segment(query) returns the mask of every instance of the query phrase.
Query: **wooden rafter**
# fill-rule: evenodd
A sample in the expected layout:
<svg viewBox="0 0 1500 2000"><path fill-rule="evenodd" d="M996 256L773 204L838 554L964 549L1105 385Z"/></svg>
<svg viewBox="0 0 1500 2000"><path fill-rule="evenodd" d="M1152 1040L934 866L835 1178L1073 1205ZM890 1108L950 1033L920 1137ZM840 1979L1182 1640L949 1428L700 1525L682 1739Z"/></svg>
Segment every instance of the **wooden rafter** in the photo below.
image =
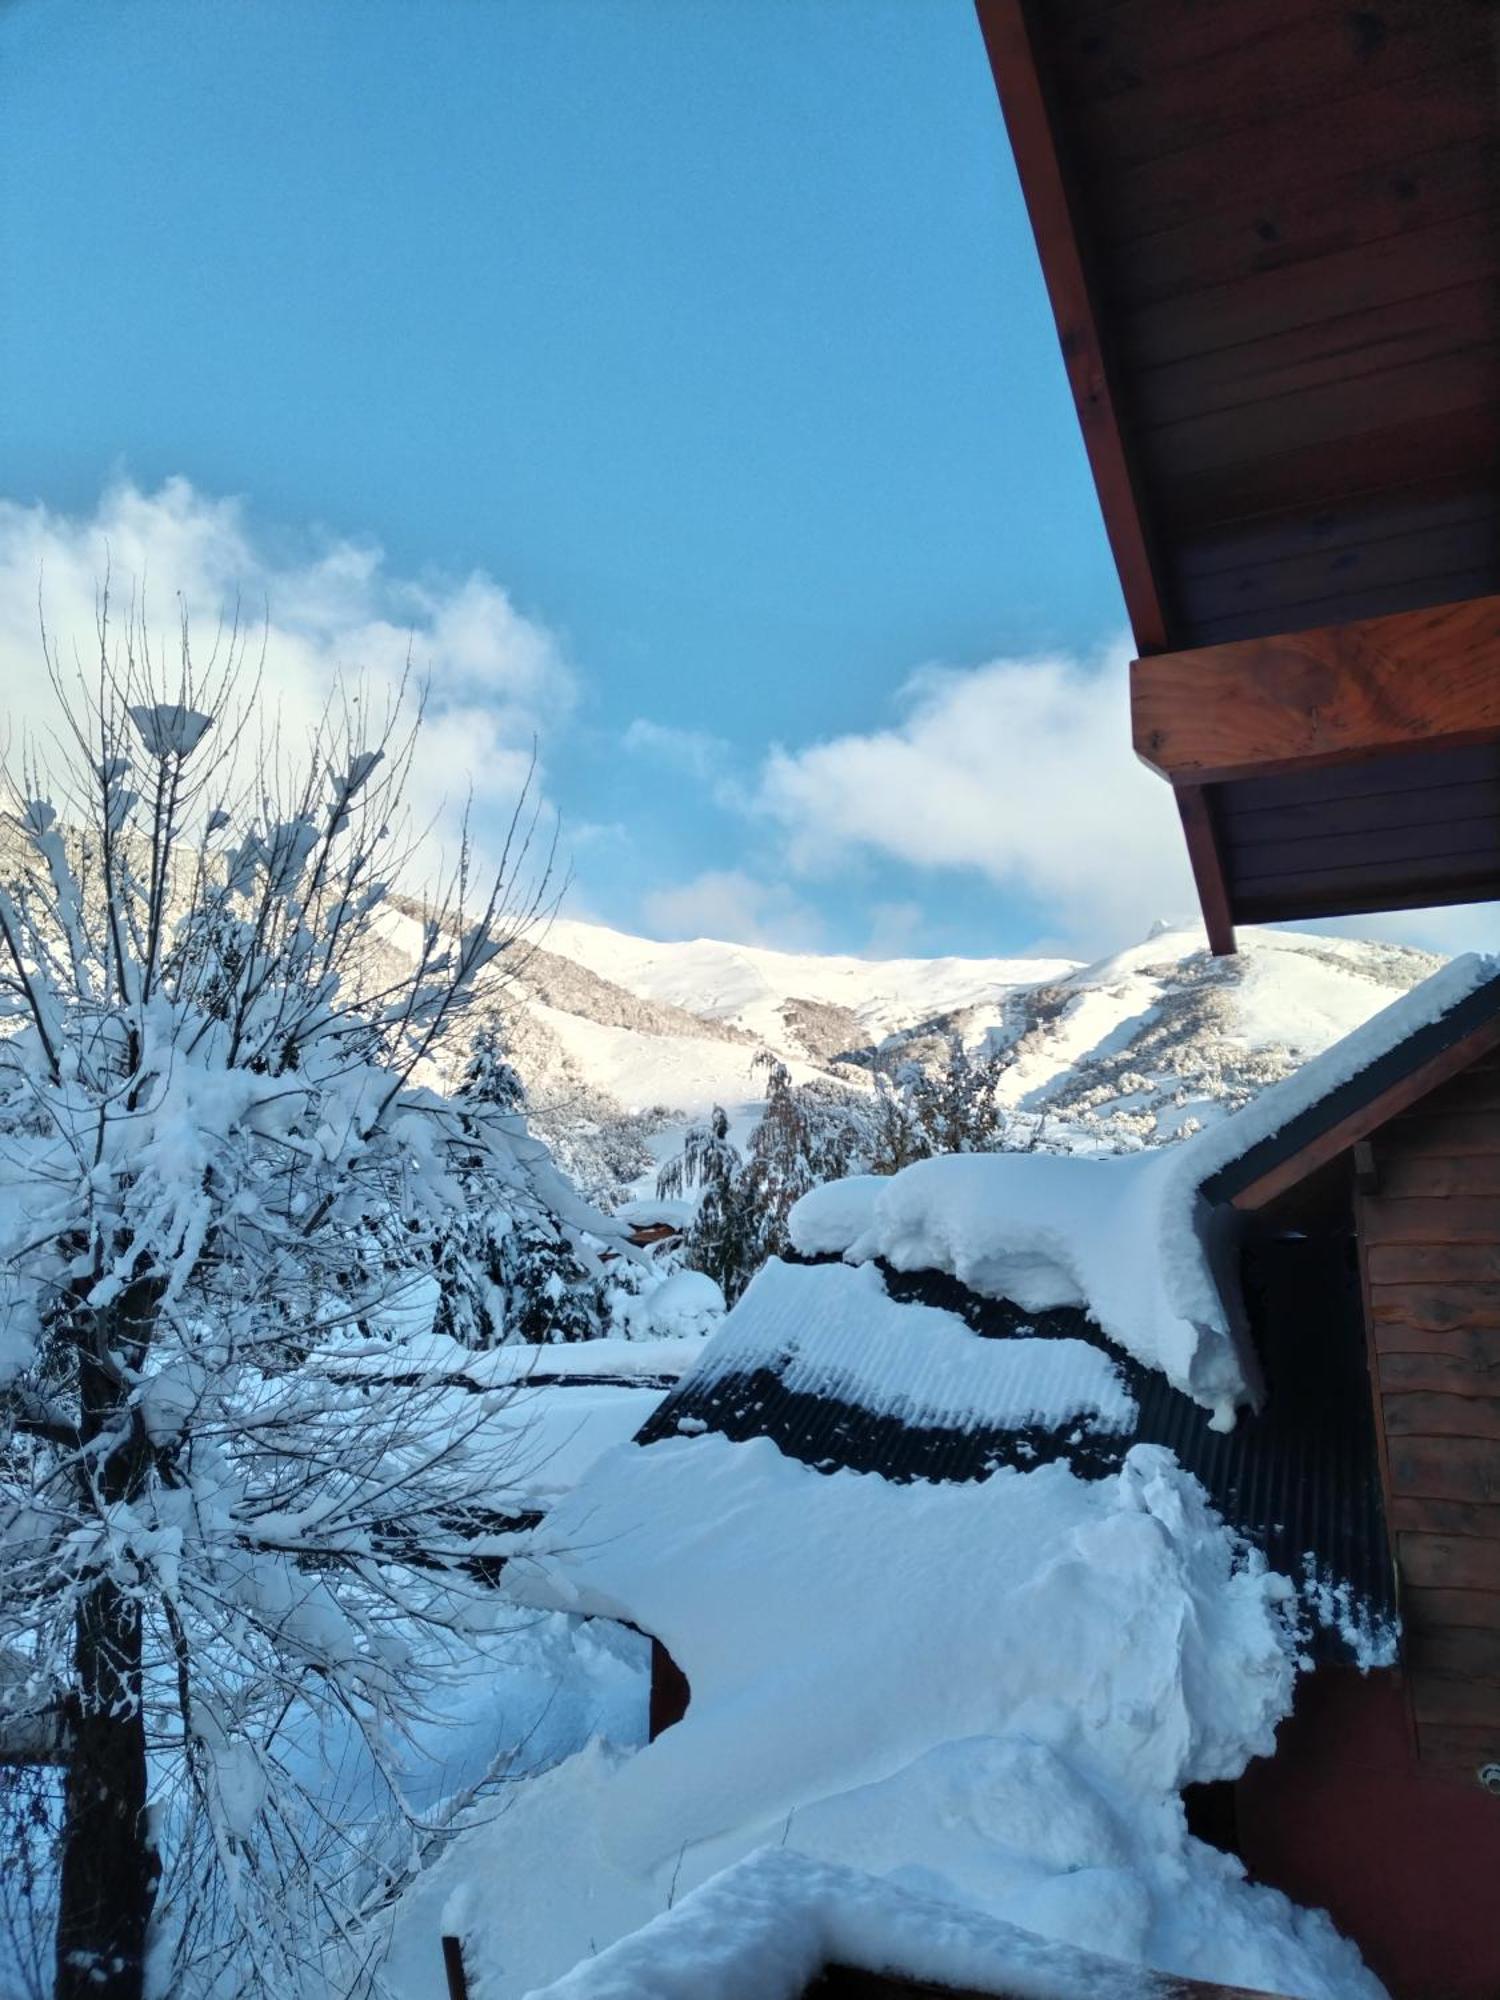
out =
<svg viewBox="0 0 1500 2000"><path fill-rule="evenodd" d="M1180 786L1258 777L1419 749L1453 749L1500 740L1500 596L1491 596L1363 621L1137 659L1132 668L1132 721L1135 749L1146 763Z"/></svg>

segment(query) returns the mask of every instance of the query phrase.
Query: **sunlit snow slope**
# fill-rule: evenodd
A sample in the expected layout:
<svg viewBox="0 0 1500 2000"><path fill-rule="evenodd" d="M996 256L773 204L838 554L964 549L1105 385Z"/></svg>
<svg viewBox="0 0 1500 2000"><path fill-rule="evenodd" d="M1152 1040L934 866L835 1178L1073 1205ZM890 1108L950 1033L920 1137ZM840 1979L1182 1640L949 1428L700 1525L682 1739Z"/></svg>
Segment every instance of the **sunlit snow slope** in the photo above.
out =
<svg viewBox="0 0 1500 2000"><path fill-rule="evenodd" d="M1354 1028L1433 971L1439 960L1409 948L1299 933L1247 928L1235 958L1213 960L1198 930L1167 930L1094 965L1028 958L875 960L791 953L710 940L662 943L563 918L546 931L506 995L503 1028L541 1129L598 1190L635 1181L648 1163L673 1151L687 1122L722 1103L741 1142L757 1117L762 1088L754 1058L768 1048L785 1060L799 1083L820 1074L864 1091L874 1057L941 1064L955 1035L971 1049L1000 1048L1008 1059L999 1094L1008 1108L1045 1124L1044 1144L1120 1147L1160 1142L1233 1109Z"/></svg>

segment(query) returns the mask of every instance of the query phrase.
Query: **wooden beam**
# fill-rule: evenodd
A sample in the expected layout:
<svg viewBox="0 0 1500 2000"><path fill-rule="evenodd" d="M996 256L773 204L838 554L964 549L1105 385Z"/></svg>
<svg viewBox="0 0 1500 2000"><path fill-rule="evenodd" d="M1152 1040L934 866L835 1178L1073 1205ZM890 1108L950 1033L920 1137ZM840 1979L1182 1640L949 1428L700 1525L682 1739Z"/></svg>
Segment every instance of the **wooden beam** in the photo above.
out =
<svg viewBox="0 0 1500 2000"><path fill-rule="evenodd" d="M1364 1105L1324 1131L1231 1196L1232 1207L1250 1213L1263 1208L1435 1090L1500 1044L1500 1016L1486 1021Z"/></svg>
<svg viewBox="0 0 1500 2000"><path fill-rule="evenodd" d="M1137 648L1143 654L1158 652L1169 643L1164 598L1109 373L1062 159L1023 0L976 0L978 16L1040 257L1069 382Z"/></svg>
<svg viewBox="0 0 1500 2000"><path fill-rule="evenodd" d="M1488 596L1375 619L1137 659L1131 677L1133 741L1142 760L1179 786L1257 777L1421 749L1449 749L1500 741L1500 596Z"/></svg>
<svg viewBox="0 0 1500 2000"><path fill-rule="evenodd" d="M1233 955L1237 949L1226 875L1211 798L1204 788L1193 784L1173 787L1211 951L1216 956Z"/></svg>

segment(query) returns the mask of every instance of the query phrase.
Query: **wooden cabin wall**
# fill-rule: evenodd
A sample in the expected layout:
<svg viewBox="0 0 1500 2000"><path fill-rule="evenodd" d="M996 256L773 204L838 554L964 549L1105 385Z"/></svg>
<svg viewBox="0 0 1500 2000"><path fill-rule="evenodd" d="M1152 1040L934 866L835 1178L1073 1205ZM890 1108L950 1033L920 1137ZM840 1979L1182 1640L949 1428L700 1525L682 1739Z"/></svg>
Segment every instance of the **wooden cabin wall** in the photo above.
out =
<svg viewBox="0 0 1500 2000"><path fill-rule="evenodd" d="M1474 1784L1486 1764L1500 1764L1500 1054L1491 1054L1374 1135L1372 1185L1355 1199L1391 1537L1397 1565L1405 1636L1403 1656L1417 1755L1423 1765Z"/></svg>

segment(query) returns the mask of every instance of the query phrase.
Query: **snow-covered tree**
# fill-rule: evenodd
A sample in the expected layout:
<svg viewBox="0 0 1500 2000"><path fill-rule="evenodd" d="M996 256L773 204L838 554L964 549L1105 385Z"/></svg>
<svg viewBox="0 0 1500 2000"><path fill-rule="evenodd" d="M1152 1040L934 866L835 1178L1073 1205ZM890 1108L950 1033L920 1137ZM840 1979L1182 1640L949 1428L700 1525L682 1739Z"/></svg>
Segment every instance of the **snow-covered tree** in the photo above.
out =
<svg viewBox="0 0 1500 2000"><path fill-rule="evenodd" d="M605 1272L574 1230L542 1199L518 1199L516 1189L495 1175L492 1143L483 1143L485 1133L505 1129L512 1147L543 1155L546 1149L525 1129L525 1086L506 1056L496 1025L486 1022L477 1033L455 1097L466 1128L472 1119L481 1142L463 1156L458 1172L463 1197L436 1249L440 1293L436 1326L469 1347L487 1348L506 1342L548 1343L596 1338L605 1330Z"/></svg>
<svg viewBox="0 0 1500 2000"><path fill-rule="evenodd" d="M761 1262L755 1218L743 1182L741 1154L729 1136L728 1120L723 1108L715 1104L708 1120L688 1130L681 1154L660 1170L657 1192L666 1199L699 1192L695 1218L684 1236L683 1257L687 1265L715 1279L728 1304L733 1305Z"/></svg>
<svg viewBox="0 0 1500 2000"><path fill-rule="evenodd" d="M392 910L387 892L401 862L400 799L414 735L394 714L367 737L359 703L334 701L301 756L254 728L258 709L233 632L200 669L184 629L169 683L139 626L116 641L103 605L98 683L70 699L62 762L12 774L0 895L0 1554L0 1749L54 1731L62 1747L55 1993L139 2000L149 1951L158 1991L298 1994L324 1952L339 1953L333 1991L358 1986L357 1899L367 1862L357 1827L331 1819L295 1782L311 1728L358 1733L381 1768L428 1675L445 1671L475 1616L470 1532L505 1504L487 1398L452 1396L398 1354L429 1336L435 1253L477 1160L494 1188L580 1234L609 1227L575 1199L503 1102L448 1102L424 1083L429 1064L476 994L515 958L545 891L534 806L517 815L493 880L476 881L466 842L447 886L417 922Z"/></svg>
<svg viewBox="0 0 1500 2000"><path fill-rule="evenodd" d="M971 1055L957 1035L950 1038L946 1061L941 1069L929 1070L912 1061L875 1071L876 1105L871 1124L869 1152L870 1171L892 1174L916 1160L942 1154L1013 1150L1020 1138L997 1099L996 1087L1006 1059L998 1054Z"/></svg>
<svg viewBox="0 0 1500 2000"><path fill-rule="evenodd" d="M831 1086L794 1085L786 1065L768 1051L756 1057L756 1068L764 1073L767 1093L764 1112L753 1134L737 1193L753 1227L753 1269L787 1249L787 1220L794 1204L812 1188L852 1172L858 1158L861 1134L848 1095Z"/></svg>

